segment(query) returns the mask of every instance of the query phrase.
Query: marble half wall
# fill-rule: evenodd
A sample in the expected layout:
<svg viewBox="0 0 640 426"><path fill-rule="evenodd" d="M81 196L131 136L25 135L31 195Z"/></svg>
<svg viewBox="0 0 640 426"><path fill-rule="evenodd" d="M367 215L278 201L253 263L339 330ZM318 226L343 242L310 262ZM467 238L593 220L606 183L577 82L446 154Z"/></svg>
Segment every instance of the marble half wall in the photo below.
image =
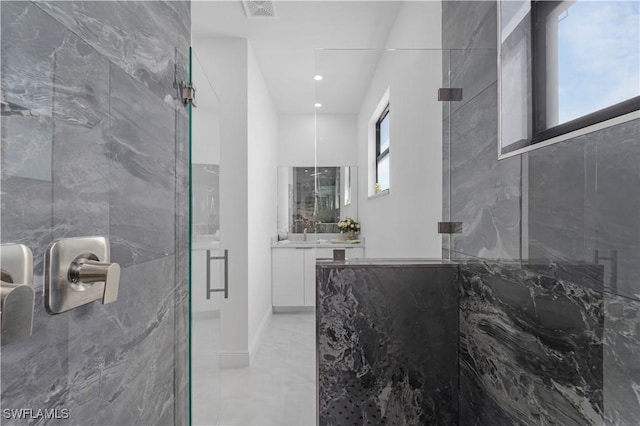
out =
<svg viewBox="0 0 640 426"><path fill-rule="evenodd" d="M605 311L602 291L589 288L563 278L543 267L512 265L501 263L468 263L460 266L460 425L530 425L534 424L603 425L603 332Z"/></svg>
<svg viewBox="0 0 640 426"><path fill-rule="evenodd" d="M187 228L188 206L188 115L178 98L176 81L187 79L190 35L190 3L186 1L121 2L101 1L40 2L1 1L1 151L0 238L2 243L23 243L34 252L36 302L33 336L1 349L1 409L69 409L69 419L58 421L64 425L188 424L188 360L187 345L188 285ZM59 238L102 235L110 239L112 260L123 266L118 301L108 306L95 302L59 315L46 314L43 304L43 257L48 244ZM2 418L2 424L58 424L41 418L24 421Z"/></svg>
<svg viewBox="0 0 640 426"><path fill-rule="evenodd" d="M457 423L458 368L457 357L458 336L457 313L457 267L453 265L409 266L386 266L343 267L329 266L317 268L317 314L319 413L319 425L451 425Z"/></svg>

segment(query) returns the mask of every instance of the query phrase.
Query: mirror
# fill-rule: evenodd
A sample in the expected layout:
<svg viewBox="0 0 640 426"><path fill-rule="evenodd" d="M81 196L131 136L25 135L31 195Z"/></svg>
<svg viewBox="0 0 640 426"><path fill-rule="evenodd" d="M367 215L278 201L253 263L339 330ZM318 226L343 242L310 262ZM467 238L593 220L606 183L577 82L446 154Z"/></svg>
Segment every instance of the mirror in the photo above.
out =
<svg viewBox="0 0 640 426"><path fill-rule="evenodd" d="M339 233L337 224L340 219L348 216L357 220L357 167L353 166L287 166L278 168L278 225L279 233L316 233Z"/></svg>

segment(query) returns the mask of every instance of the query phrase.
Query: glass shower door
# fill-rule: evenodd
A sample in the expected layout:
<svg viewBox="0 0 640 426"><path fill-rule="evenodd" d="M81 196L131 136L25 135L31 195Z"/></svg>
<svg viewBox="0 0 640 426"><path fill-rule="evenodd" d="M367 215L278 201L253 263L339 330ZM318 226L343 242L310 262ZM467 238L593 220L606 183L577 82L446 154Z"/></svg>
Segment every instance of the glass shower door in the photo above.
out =
<svg viewBox="0 0 640 426"><path fill-rule="evenodd" d="M221 310L224 293L216 290L224 287L225 251L221 248L220 235L220 129L221 107L219 99L196 52L191 50L191 81L196 90L195 105L190 106L191 125L190 129L191 171L190 189L191 193L190 218L191 233L190 244L190 287L191 385L191 425L208 425L217 424L221 405L221 374L219 366Z"/></svg>

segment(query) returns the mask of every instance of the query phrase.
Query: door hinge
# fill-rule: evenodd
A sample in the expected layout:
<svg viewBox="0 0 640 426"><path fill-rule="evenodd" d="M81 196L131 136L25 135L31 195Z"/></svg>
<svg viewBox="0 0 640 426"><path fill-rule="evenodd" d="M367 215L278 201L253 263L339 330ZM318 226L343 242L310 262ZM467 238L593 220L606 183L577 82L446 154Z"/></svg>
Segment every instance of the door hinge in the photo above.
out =
<svg viewBox="0 0 640 426"><path fill-rule="evenodd" d="M191 84L181 81L180 84L180 90L183 103L186 106L190 104L196 108L196 88Z"/></svg>
<svg viewBox="0 0 640 426"><path fill-rule="evenodd" d="M438 233L441 234L453 234L462 233L462 222L438 222Z"/></svg>
<svg viewBox="0 0 640 426"><path fill-rule="evenodd" d="M438 101L462 101L462 88L439 88L438 91Z"/></svg>

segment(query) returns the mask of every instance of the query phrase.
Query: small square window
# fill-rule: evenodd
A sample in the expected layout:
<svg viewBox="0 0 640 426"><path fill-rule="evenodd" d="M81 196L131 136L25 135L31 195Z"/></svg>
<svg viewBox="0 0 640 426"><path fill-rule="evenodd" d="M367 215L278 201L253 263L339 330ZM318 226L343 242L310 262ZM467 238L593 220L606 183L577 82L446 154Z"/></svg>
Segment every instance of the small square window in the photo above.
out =
<svg viewBox="0 0 640 426"><path fill-rule="evenodd" d="M379 117L376 123L376 191L384 191L390 188L390 118L390 110L388 104Z"/></svg>

